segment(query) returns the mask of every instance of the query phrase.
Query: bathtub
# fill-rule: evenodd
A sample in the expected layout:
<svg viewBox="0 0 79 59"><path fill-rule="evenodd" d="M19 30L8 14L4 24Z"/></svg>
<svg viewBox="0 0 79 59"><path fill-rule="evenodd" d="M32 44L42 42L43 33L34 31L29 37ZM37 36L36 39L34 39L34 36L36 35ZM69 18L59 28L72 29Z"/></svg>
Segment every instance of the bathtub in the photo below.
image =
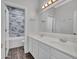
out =
<svg viewBox="0 0 79 59"><path fill-rule="evenodd" d="M9 49L18 47L23 46L24 46L24 37L9 37Z"/></svg>
<svg viewBox="0 0 79 59"><path fill-rule="evenodd" d="M28 42L32 42L34 40L36 40L36 42L39 42L44 44L48 46L56 49L64 53L74 57L76 58L77 56L77 38L76 37L78 36L74 35L67 34L53 33L42 32L40 33L29 33L28 35L29 39L28 40L32 39L33 40ZM31 44L33 45L32 43ZM39 50L39 49L38 48L38 50ZM73 59L74 59L74 58L73 57ZM30 45L30 44L29 44L29 45Z"/></svg>

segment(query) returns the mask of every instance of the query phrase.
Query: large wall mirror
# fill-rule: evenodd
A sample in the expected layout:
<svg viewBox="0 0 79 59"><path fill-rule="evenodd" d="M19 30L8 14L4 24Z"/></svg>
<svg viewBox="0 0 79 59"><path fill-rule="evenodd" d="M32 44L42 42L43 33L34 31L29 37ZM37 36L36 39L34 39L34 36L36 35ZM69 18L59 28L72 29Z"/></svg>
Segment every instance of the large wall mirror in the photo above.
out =
<svg viewBox="0 0 79 59"><path fill-rule="evenodd" d="M44 32L50 32L59 33L72 34L77 34L77 15L76 17L77 11L77 4L76 6L77 2L76 0L71 0L73 1L69 1L68 3L63 4L63 5L56 8L54 7L48 9L42 13L40 15L41 22L40 23L41 31Z"/></svg>

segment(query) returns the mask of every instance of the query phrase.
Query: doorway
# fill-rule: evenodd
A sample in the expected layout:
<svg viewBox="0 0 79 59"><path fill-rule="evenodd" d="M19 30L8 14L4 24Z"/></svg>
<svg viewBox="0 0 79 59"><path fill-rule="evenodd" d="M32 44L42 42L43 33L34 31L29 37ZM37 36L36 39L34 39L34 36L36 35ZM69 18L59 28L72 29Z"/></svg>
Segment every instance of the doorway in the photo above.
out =
<svg viewBox="0 0 79 59"><path fill-rule="evenodd" d="M16 5L15 3L11 3L11 2L5 2L5 55L8 56L8 53L10 48L16 48L16 47L24 46L24 49L26 47L26 44L23 43L27 40L27 37L26 34L27 34L27 28L26 27L27 27L27 23L26 23L27 22L27 16L26 16L26 8L22 6L19 5ZM25 46L24 46L25 45Z"/></svg>

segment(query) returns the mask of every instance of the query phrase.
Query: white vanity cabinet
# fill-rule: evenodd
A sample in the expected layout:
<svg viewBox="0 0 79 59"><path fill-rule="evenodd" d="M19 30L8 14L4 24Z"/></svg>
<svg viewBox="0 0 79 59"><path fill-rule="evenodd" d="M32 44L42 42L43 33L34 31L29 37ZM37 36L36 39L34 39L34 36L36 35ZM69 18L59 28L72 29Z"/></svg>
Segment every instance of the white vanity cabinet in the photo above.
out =
<svg viewBox="0 0 79 59"><path fill-rule="evenodd" d="M71 56L56 49L42 42L32 38L29 38L29 51L33 56L35 59L77 59L75 58L74 58ZM52 42L52 44L53 44L53 43Z"/></svg>
<svg viewBox="0 0 79 59"><path fill-rule="evenodd" d="M29 38L29 51L33 56L35 59L38 59L38 42L35 40L31 38Z"/></svg>
<svg viewBox="0 0 79 59"><path fill-rule="evenodd" d="M39 59L50 59L50 47L40 42L39 43Z"/></svg>
<svg viewBox="0 0 79 59"><path fill-rule="evenodd" d="M32 47L33 55L35 59L38 59L38 41L34 40L32 40Z"/></svg>

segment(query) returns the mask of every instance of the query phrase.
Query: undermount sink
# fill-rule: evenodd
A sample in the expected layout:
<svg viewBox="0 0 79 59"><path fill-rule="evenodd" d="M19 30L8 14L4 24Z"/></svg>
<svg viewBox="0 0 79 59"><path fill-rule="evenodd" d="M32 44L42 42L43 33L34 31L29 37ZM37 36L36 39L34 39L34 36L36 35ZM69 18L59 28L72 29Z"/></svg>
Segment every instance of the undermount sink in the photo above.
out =
<svg viewBox="0 0 79 59"><path fill-rule="evenodd" d="M44 35L42 34L39 35L40 37L44 37Z"/></svg>
<svg viewBox="0 0 79 59"><path fill-rule="evenodd" d="M59 39L60 42L66 43L68 41L64 39Z"/></svg>

